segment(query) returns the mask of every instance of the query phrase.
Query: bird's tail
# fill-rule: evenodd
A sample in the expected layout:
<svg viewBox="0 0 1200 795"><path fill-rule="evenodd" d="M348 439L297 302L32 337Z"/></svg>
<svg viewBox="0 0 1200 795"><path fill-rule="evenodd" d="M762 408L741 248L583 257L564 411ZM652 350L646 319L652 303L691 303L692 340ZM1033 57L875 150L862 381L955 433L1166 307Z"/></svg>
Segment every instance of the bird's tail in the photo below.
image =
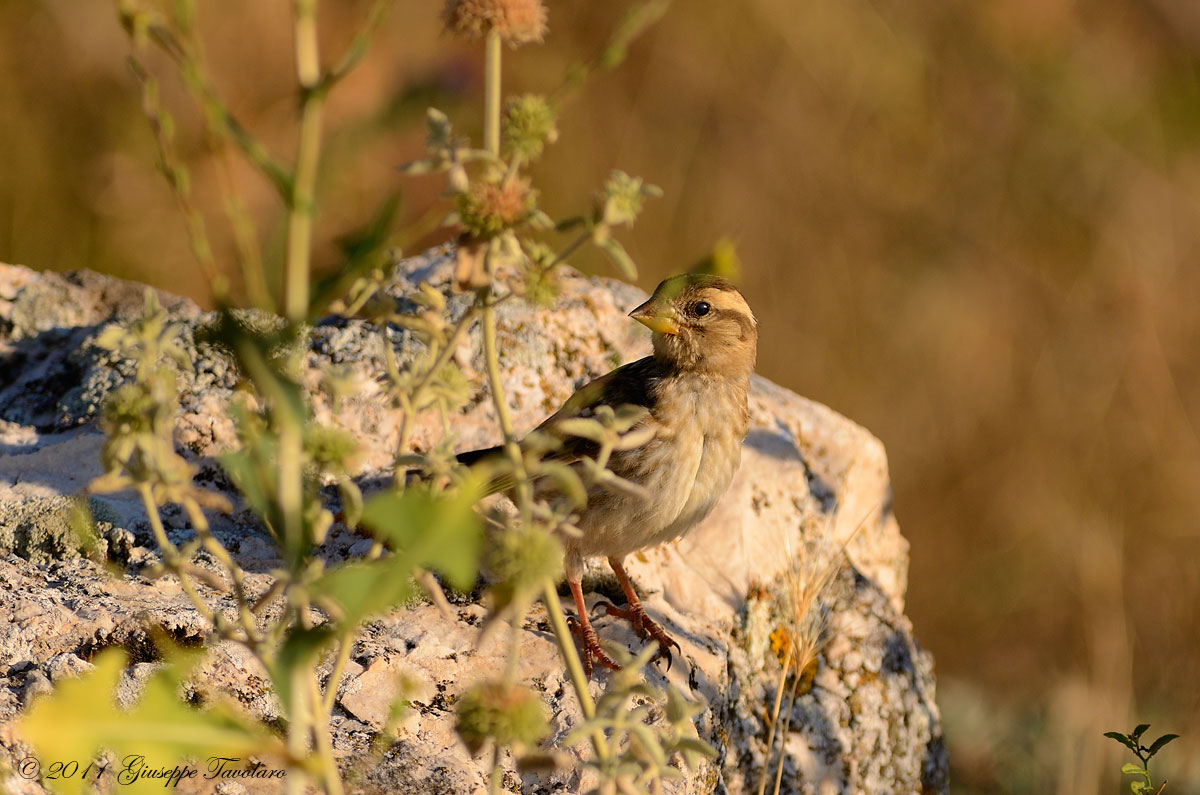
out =
<svg viewBox="0 0 1200 795"><path fill-rule="evenodd" d="M499 460L504 454L504 446L494 446L494 447L464 452L456 455L456 460L461 464L468 467L473 467L478 464L492 459ZM485 494L493 494L510 490L513 486L513 477L511 473L492 477L486 485Z"/></svg>
<svg viewBox="0 0 1200 795"><path fill-rule="evenodd" d="M464 452L456 455L457 462L469 467L485 459L503 454L503 446L495 446L493 447Z"/></svg>

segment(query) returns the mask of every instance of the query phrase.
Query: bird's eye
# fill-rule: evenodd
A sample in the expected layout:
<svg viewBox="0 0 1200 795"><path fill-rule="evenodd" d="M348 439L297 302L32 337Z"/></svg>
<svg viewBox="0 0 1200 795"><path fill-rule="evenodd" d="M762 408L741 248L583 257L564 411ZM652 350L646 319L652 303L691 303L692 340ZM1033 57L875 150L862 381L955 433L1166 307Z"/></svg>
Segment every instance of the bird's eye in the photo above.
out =
<svg viewBox="0 0 1200 795"><path fill-rule="evenodd" d="M711 306L708 302L702 301L696 304L693 308L694 315L698 317L702 317L708 314L711 310Z"/></svg>

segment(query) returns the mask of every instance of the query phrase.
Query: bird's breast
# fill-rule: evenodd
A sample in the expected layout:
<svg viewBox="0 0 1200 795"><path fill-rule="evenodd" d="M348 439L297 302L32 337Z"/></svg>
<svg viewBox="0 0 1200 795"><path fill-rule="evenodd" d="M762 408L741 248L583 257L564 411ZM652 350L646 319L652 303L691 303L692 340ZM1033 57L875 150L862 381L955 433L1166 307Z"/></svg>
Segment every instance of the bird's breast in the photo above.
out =
<svg viewBox="0 0 1200 795"><path fill-rule="evenodd" d="M727 489L740 462L741 444L748 426L744 391L731 384L702 376L694 376L669 393L660 408L663 423L675 437L670 445L676 452L677 464L661 475L662 497L661 524L653 529L656 543L678 537L706 517ZM667 422L665 417L673 417L677 421Z"/></svg>
<svg viewBox="0 0 1200 795"><path fill-rule="evenodd" d="M646 499L600 491L589 495L589 506L578 519L583 537L569 541L567 546L584 555L622 555L676 538L706 517L726 490L740 462L740 450L748 425L745 389L719 380L697 376L676 376L682 380L663 387L649 416L655 435L640 448L614 453L609 465L614 473L645 488Z"/></svg>

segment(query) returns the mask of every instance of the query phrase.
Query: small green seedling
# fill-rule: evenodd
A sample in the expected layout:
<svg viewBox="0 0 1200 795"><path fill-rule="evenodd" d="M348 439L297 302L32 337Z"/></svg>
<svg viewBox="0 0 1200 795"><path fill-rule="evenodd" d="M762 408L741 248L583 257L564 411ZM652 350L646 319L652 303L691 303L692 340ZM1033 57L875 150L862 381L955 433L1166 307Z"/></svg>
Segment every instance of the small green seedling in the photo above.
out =
<svg viewBox="0 0 1200 795"><path fill-rule="evenodd" d="M1157 788L1153 783L1149 769L1149 762L1163 747L1180 735L1174 734L1164 734L1147 747L1140 744L1140 738L1149 727L1149 724L1140 724L1128 735L1117 732L1107 732L1103 735L1124 745L1137 756L1141 764L1128 763L1122 766L1121 773L1142 777L1144 782L1136 780L1130 782L1131 792L1135 795L1159 795L1165 789L1166 783L1165 779Z"/></svg>

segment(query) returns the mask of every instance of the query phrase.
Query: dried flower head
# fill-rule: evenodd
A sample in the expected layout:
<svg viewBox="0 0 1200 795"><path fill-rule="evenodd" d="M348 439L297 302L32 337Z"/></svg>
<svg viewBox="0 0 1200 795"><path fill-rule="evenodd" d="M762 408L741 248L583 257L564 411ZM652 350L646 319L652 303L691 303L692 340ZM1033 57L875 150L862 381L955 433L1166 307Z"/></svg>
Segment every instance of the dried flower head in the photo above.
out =
<svg viewBox="0 0 1200 795"><path fill-rule="evenodd" d="M536 208L536 192L531 189L528 181L517 176L506 176L498 180L487 178L472 182L464 193L457 194L457 208L460 222L473 237L486 239L490 238L525 221Z"/></svg>
<svg viewBox="0 0 1200 795"><path fill-rule="evenodd" d="M540 0L447 0L443 15L446 30L454 34L473 39L481 38L491 32L495 32L512 47L533 41L542 42L547 29L545 8Z"/></svg>

